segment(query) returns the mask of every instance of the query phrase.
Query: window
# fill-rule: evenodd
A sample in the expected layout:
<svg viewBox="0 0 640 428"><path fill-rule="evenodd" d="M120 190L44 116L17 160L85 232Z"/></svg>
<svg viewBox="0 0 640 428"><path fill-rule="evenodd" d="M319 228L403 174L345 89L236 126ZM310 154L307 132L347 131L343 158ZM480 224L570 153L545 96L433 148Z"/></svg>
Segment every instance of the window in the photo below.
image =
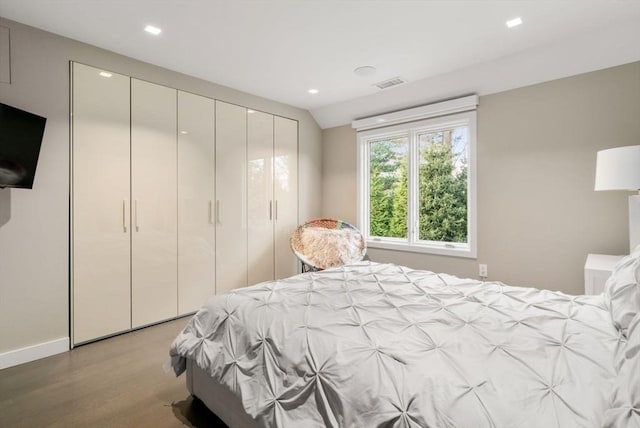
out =
<svg viewBox="0 0 640 428"><path fill-rule="evenodd" d="M476 116L475 110L358 132L358 156L359 226L370 247L475 258L476 254L475 150Z"/></svg>

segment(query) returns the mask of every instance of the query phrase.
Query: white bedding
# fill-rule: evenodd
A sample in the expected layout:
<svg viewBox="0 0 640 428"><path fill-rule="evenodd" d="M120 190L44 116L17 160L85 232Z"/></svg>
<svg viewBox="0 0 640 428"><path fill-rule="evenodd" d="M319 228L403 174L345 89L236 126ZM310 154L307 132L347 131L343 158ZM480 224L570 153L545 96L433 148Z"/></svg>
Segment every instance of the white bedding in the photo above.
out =
<svg viewBox="0 0 640 428"><path fill-rule="evenodd" d="M387 264L361 263L239 289L213 298L195 315L171 346L172 364L177 375L184 371L187 357L242 400L245 411L265 427L549 427L601 427L615 375L614 356L624 340L613 324L603 296L571 296L560 293L464 279Z"/></svg>

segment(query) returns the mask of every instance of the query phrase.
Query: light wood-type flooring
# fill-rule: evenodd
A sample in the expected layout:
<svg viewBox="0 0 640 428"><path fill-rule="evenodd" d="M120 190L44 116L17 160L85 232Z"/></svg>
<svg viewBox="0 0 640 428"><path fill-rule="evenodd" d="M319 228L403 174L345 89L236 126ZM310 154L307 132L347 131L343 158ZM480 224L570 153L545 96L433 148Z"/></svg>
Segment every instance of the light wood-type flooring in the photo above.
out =
<svg viewBox="0 0 640 428"><path fill-rule="evenodd" d="M177 379L173 373L165 373L161 365L168 359L169 346L177 334L186 324L189 318L183 318L78 347L68 352L22 365L0 370L0 428L38 427L159 427L225 427L201 402L192 400L186 388L184 374Z"/></svg>

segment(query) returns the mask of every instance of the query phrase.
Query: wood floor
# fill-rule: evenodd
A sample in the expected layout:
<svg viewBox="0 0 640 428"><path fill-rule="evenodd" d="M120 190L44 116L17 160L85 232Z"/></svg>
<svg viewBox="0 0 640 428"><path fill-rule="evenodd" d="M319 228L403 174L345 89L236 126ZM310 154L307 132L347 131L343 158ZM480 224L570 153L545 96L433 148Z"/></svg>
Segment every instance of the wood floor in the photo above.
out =
<svg viewBox="0 0 640 428"><path fill-rule="evenodd" d="M177 379L173 373L165 373L161 365L168 359L169 345L189 319L183 318L76 348L72 351L0 371L0 427L65 427L225 427L201 402L192 400L186 388L184 374Z"/></svg>

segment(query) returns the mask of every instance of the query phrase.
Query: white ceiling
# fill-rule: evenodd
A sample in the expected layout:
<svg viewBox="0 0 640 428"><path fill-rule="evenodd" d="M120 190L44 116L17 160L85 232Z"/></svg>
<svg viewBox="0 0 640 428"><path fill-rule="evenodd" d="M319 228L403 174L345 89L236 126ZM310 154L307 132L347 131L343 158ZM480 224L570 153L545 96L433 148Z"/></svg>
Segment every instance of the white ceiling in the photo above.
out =
<svg viewBox="0 0 640 428"><path fill-rule="evenodd" d="M470 93L484 94L620 64L640 60L640 0L458 0L454 1L418 0L289 0L0 0L0 16L200 78L309 110L323 128L345 124L356 118ZM382 91L371 84L400 75L410 83ZM377 73L369 77L357 77L352 71L363 64L377 67ZM162 28L162 35L155 37L142 31L148 23ZM505 20L521 16L525 23L513 29L506 29ZM315 96L307 92L311 87L320 90Z"/></svg>

